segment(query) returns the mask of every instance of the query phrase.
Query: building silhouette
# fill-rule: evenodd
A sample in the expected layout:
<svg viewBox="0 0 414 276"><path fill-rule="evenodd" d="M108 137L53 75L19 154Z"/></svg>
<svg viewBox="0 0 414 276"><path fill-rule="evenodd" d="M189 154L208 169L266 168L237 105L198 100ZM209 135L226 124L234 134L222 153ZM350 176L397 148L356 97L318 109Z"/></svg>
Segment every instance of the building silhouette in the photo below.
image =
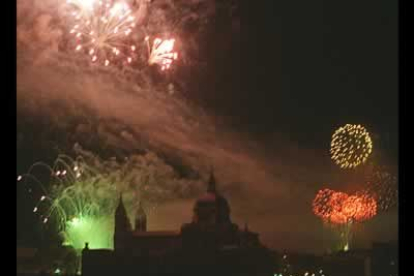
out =
<svg viewBox="0 0 414 276"><path fill-rule="evenodd" d="M135 230L132 229L121 195L115 215L114 250L93 250L85 247L82 254L82 276L99 275L248 275L273 275L274 267L274 253L260 243L258 234L250 231L247 226L241 229L231 221L230 212L230 207L227 200L216 190L216 182L213 172L211 172L207 190L194 204L192 222L183 224L179 231L147 231L147 218L141 203L135 217Z"/></svg>

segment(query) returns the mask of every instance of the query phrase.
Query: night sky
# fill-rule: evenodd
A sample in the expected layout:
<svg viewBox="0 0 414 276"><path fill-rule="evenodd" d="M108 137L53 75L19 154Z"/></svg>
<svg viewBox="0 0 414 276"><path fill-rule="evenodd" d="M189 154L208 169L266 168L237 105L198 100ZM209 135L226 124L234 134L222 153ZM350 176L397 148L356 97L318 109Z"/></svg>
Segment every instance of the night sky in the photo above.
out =
<svg viewBox="0 0 414 276"><path fill-rule="evenodd" d="M234 71L235 87L229 92L214 93L216 101L227 104L225 108L229 114L237 118L242 116L247 125L261 125L263 132L293 132L295 137L322 131L330 133L333 127L348 122L360 122L374 131L391 137L396 144L397 107L397 5L384 1L350 1L341 5L325 1L304 2L299 5L291 2L280 3L274 1L263 5L242 6L241 29L240 37L236 37L233 46L236 54L230 55L231 62L225 60L219 67L225 64ZM219 87L229 81L226 75L218 83ZM320 136L314 140L323 141Z"/></svg>
<svg viewBox="0 0 414 276"><path fill-rule="evenodd" d="M22 173L32 163L39 160L52 161L56 154L55 148L70 149L75 141L104 157L106 153L101 144L114 151L121 150L127 154L135 154L140 150L150 150L165 157L175 168L198 172L202 179L207 179L209 167L214 164L219 189L230 201L233 220L241 226L248 222L249 228L260 233L262 242L277 250L286 249L299 251L322 252L332 238L311 210L312 199L319 189L328 187L347 191L356 187L364 167L345 171L334 165L329 156L330 138L335 129L347 123L363 124L372 135L375 150L369 162L385 164L396 173L398 152L397 3L391 1L353 0L344 2L322 1L252 1L239 3L236 16L218 21L199 41L200 57L209 64L198 72L183 68L168 77L184 88L173 95L138 90L138 81L93 73L71 64L56 53L56 43L62 31L46 18L54 6L48 2L34 1L34 9L28 12L27 5L18 0L17 93L17 124L18 132L17 163L18 173ZM356 245L366 247L376 240L396 240L398 225L396 209L373 218L358 229ZM149 219L149 229L178 229L182 223L190 221L193 199L178 199L161 207L156 215ZM32 223L30 202L21 188L18 192L18 238L28 243L37 235L26 231ZM123 132L131 134L126 139Z"/></svg>

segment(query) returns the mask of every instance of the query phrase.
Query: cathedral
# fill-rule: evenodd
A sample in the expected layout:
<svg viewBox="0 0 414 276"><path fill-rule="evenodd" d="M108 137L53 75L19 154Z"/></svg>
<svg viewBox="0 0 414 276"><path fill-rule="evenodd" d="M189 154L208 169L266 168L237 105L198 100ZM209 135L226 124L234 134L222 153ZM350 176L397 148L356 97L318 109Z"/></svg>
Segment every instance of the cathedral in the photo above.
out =
<svg viewBox="0 0 414 276"><path fill-rule="evenodd" d="M251 232L246 226L242 229L232 222L230 216L230 207L227 200L216 190L216 181L213 173L210 174L207 190L194 204L192 222L183 224L179 231L147 231L147 217L141 203L135 217L135 227L133 231L121 196L115 214L114 250L90 249L86 246L82 254L82 276L99 275L245 275L273 275L274 267L274 257L272 252L261 244L257 233Z"/></svg>

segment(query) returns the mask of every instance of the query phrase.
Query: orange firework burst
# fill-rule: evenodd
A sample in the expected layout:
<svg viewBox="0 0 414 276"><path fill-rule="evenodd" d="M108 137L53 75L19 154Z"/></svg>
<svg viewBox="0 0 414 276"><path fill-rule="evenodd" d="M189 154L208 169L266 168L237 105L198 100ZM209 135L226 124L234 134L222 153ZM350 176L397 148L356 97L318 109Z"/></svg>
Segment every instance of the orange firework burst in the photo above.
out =
<svg viewBox="0 0 414 276"><path fill-rule="evenodd" d="M173 51L175 42L175 39L169 39L163 40L159 38L154 38L152 49L150 49L149 42L149 37L146 37L145 39L147 43L149 54L148 65L157 64L160 66L162 71L170 69L172 62L178 58L178 54Z"/></svg>
<svg viewBox="0 0 414 276"><path fill-rule="evenodd" d="M320 217L324 220L328 220L331 212L331 207L329 203L328 205L330 198L331 198L333 193L336 193L332 190L328 189L324 189L319 191L315 197L315 198L312 205L314 214Z"/></svg>
<svg viewBox="0 0 414 276"><path fill-rule="evenodd" d="M359 194L349 195L342 192L338 192L328 189L323 189L318 192L313 202L313 210L314 214L322 218L323 221L333 225L338 226L341 233L341 238L343 243L340 247L345 251L349 250L349 247L352 236L352 231L351 231L353 223L357 222L361 222L369 219L376 215L377 211L377 204L374 198L365 194Z"/></svg>
<svg viewBox="0 0 414 276"><path fill-rule="evenodd" d="M377 204L374 198L369 196L365 194L354 195L350 196L344 201L343 206L343 212L346 217L350 220L360 222L367 220L371 218L376 215L377 211Z"/></svg>
<svg viewBox="0 0 414 276"><path fill-rule="evenodd" d="M377 203L374 198L366 194L357 194L349 196L348 194L341 192L337 192L327 189L319 191L313 202L313 210L314 214L320 217L325 221L335 224L343 224L351 222L361 222L369 219L376 215L377 211Z"/></svg>
<svg viewBox="0 0 414 276"><path fill-rule="evenodd" d="M329 222L337 224L343 224L348 222L349 220L349 216L348 218L345 212L344 214L344 202L348 199L348 195L346 193L338 192L334 192L329 200L328 204L330 205L331 212L329 218Z"/></svg>

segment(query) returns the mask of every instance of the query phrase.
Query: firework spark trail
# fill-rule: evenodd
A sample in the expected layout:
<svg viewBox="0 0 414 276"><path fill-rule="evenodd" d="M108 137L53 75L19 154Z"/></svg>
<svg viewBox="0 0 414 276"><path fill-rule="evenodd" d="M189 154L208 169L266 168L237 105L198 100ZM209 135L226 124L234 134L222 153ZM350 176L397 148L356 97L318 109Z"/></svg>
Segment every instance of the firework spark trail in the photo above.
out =
<svg viewBox="0 0 414 276"><path fill-rule="evenodd" d="M398 205L398 180L396 175L388 171L387 167L381 166L374 167L374 171L368 174L366 182L366 186L363 191L364 194L371 196L377 201L378 205L378 211L382 212L386 212L392 208Z"/></svg>
<svg viewBox="0 0 414 276"><path fill-rule="evenodd" d="M336 130L332 137L330 153L331 153L331 157L335 162L338 165L342 168L354 168L359 165L366 162L367 158L371 154L372 150L372 141L368 133L365 128L360 125L356 125L346 124L345 126L340 128Z"/></svg>
<svg viewBox="0 0 414 276"><path fill-rule="evenodd" d="M150 156L128 158L124 164L112 160L103 162L98 160L87 160L81 156L75 160L61 154L51 168L43 163L37 163L31 166L28 173L17 177L17 181L27 186L39 185L42 193L32 212L39 215L42 223L57 222L57 228L62 233L66 244L71 244L76 248L81 248L87 240L93 248L103 247L107 248L112 246L113 220L113 214L118 201L118 195L121 190L124 194L125 204L132 221L139 202L144 202L147 214L151 216L157 206L161 203L176 198L177 185L181 185L169 167L157 163L157 159ZM33 171L39 167L46 169L52 179L48 188L35 178ZM98 238L94 232L97 228L101 229ZM163 183L168 183L167 187Z"/></svg>
<svg viewBox="0 0 414 276"><path fill-rule="evenodd" d="M100 62L106 66L112 63L120 62L131 63L136 57L137 46L131 42L130 36L136 25L135 19L129 6L125 3L108 0L104 1L89 2L85 12L83 12L86 8L80 9L80 12L72 12L75 23L69 32L74 38L75 42L75 51L83 52L90 56L91 62Z"/></svg>
<svg viewBox="0 0 414 276"><path fill-rule="evenodd" d="M96 203L100 201L96 198L103 189L115 193L117 188L106 180L102 174L98 174L97 170L89 166L80 158L74 160L69 157L64 155L60 155L51 167L44 163L40 162L33 164L29 169L27 174L18 177L18 181L23 181L25 186L31 185L34 179L35 185L40 187L43 194L40 198L35 208L36 213L42 203L48 203L49 207L43 217L48 220L56 212L59 219L59 227L63 228L66 222L67 218L75 214L95 215L103 212L111 212ZM39 167L46 169L50 174L51 184L47 186L38 181L34 174L34 170Z"/></svg>
<svg viewBox="0 0 414 276"><path fill-rule="evenodd" d="M160 66L162 71L170 69L172 62L178 58L178 54L175 52L173 52L174 45L175 43L175 39L169 39L163 40L159 38L155 38L153 42L152 50L150 50L149 41L149 37L144 38L147 42L149 54L149 59L148 61L149 65L156 64Z"/></svg>
<svg viewBox="0 0 414 276"><path fill-rule="evenodd" d="M79 0L73 1L68 0L68 4L77 8L69 13L75 23L69 32L75 41L74 50L89 55L92 63L99 62L108 67L111 63L119 63L130 64L137 60L139 55L139 47L141 42L136 41L131 38L131 34L137 25L142 23L146 13L147 7L147 3L142 3L137 11L134 12L126 3L109 0L104 1L92 0L84 2ZM145 39L148 50L148 65L156 64L159 65L162 71L170 69L172 62L177 59L178 55L174 50L175 39L169 39L163 40L155 37L152 48L149 44L149 38L148 35Z"/></svg>
<svg viewBox="0 0 414 276"><path fill-rule="evenodd" d="M18 0L17 4L18 18L18 44L24 44L24 47L42 48L44 52L41 58L45 58L52 54L51 50L58 51L62 54L78 58L83 55L73 55L73 50L81 45L88 60L94 58L93 54L89 56L90 47L85 48L81 43L90 44L93 38L89 38L89 33L85 31L88 35L82 35L82 41L76 37L77 33L68 34L76 24L81 26L91 18L100 18L114 6L128 6L129 16L134 18L135 28L131 28L133 32L125 38L115 39L110 43L120 44L103 51L109 56L109 63L102 57L99 64L110 64L114 62L117 64L114 68L130 70L141 70L148 62L148 58L144 39L145 35L158 36L168 33L185 33L184 27L189 23L199 23L198 27L201 31L213 15L210 11L214 11L214 0L191 1L181 0L176 1L166 0L157 1L139 0L67 0L57 1L53 0L31 1ZM197 36L187 33L185 37L185 47L180 47L180 56L184 64L192 64L199 68L196 61L191 59L196 58L195 54L198 50ZM43 30L33 30L41 17L45 25L39 27ZM52 45L39 45L39 40L44 40ZM136 50L132 51L130 46L135 46ZM119 50L118 57L113 55ZM107 9L97 9L103 6ZM195 7L199 12L194 12ZM199 6L204 7L200 11ZM107 3L111 6L106 8Z"/></svg>

